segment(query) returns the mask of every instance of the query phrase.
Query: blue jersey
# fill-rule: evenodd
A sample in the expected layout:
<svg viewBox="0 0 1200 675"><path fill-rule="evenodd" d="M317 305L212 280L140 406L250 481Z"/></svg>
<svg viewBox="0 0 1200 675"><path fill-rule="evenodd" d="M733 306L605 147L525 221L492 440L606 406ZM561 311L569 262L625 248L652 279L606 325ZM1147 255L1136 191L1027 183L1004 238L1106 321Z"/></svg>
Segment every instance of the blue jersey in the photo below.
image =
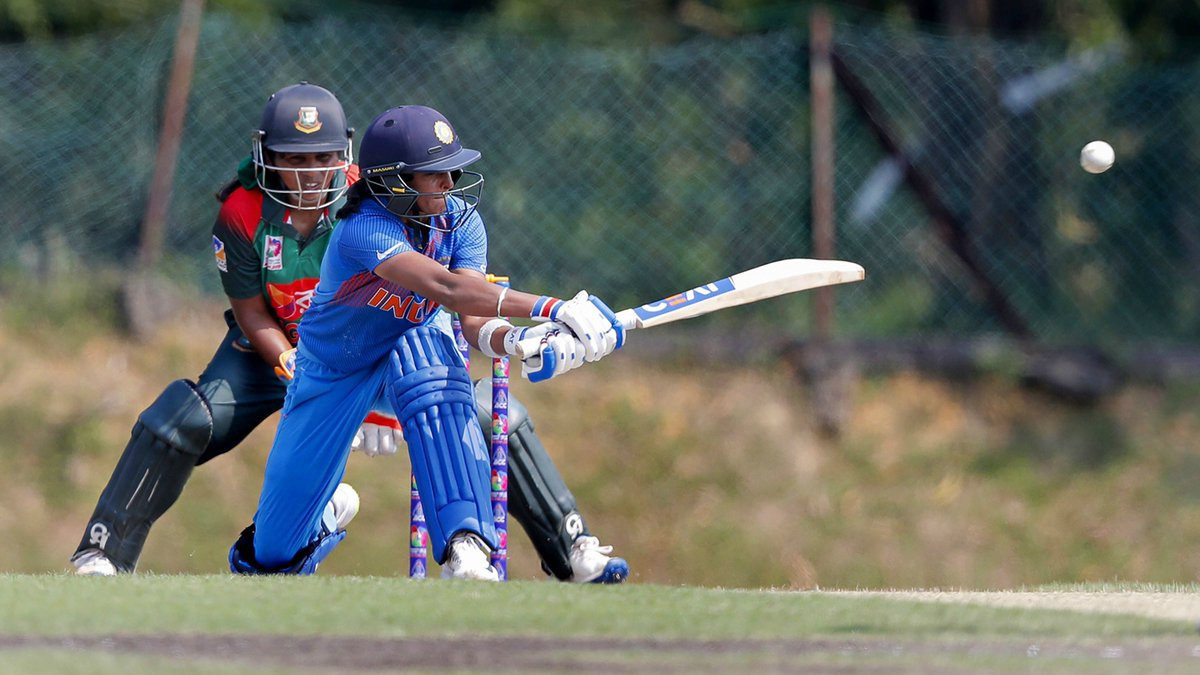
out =
<svg viewBox="0 0 1200 675"><path fill-rule="evenodd" d="M319 284L299 327L301 352L337 370L348 372L372 366L387 355L400 335L414 327L432 321L440 308L437 303L397 284L383 279L374 273L375 267L397 254L416 250L451 270L464 269L486 272L487 239L484 224L477 211L471 210L463 223L448 233L422 228L429 236L422 249L418 238L421 233L371 200L365 200L358 211L335 226L322 264ZM451 210L463 207L457 198L451 197ZM439 227L450 225L443 216Z"/></svg>

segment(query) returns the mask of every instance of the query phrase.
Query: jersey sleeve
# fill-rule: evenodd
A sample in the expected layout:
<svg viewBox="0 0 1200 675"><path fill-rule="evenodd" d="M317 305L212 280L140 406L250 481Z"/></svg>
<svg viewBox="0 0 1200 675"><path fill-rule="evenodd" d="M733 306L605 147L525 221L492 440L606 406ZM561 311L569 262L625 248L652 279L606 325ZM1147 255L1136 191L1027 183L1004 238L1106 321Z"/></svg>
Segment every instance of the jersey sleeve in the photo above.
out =
<svg viewBox="0 0 1200 675"><path fill-rule="evenodd" d="M464 224L455 230L455 244L449 265L449 270L466 269L487 273L487 236L483 221L478 211L472 211Z"/></svg>
<svg viewBox="0 0 1200 675"><path fill-rule="evenodd" d="M338 242L339 252L344 257L357 263L365 269L373 272L376 267L384 261L400 253L414 250L408 241L402 225L394 220L380 215L368 213L360 213L338 226L345 229Z"/></svg>
<svg viewBox="0 0 1200 675"><path fill-rule="evenodd" d="M254 238L261 215L261 194L255 200L255 194L243 189L237 189L223 202L212 232L214 253L224 292L231 298L242 299L253 297L262 294L261 265L254 247Z"/></svg>

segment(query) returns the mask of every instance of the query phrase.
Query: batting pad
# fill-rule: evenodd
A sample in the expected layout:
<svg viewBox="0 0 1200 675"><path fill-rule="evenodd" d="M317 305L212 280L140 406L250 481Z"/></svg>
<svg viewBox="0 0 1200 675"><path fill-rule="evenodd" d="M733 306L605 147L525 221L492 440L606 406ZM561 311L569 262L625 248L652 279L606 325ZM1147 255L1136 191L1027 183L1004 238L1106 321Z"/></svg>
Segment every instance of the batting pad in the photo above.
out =
<svg viewBox="0 0 1200 675"><path fill-rule="evenodd" d="M496 537L490 505L490 463L485 442L476 419L472 384L455 344L449 336L433 327L421 326L406 332L397 342L390 356L388 395L402 427L423 506L434 559L440 564L444 562L448 537L462 530L478 533L491 548L496 548Z"/></svg>

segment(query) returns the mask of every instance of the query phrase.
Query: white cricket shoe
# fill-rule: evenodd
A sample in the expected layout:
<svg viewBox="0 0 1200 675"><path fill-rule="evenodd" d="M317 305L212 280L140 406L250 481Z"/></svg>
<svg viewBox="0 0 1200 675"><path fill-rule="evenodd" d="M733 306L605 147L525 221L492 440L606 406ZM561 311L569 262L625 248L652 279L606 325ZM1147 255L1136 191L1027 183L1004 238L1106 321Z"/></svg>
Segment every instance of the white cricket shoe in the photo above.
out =
<svg viewBox="0 0 1200 675"><path fill-rule="evenodd" d="M490 550L478 535L468 532L459 532L452 537L448 544L449 553L441 571L441 579L479 580L484 581L499 581L498 571L490 564Z"/></svg>
<svg viewBox="0 0 1200 675"><path fill-rule="evenodd" d="M76 568L75 574L85 576L115 576L117 571L114 565L101 549L92 548L84 551L73 557L71 561Z"/></svg>
<svg viewBox="0 0 1200 675"><path fill-rule="evenodd" d="M611 545L601 546L597 537L586 535L580 535L574 540L569 556L573 573L571 580L576 583L590 583L613 584L624 582L630 573L628 563L622 558L610 556L614 549Z"/></svg>
<svg viewBox="0 0 1200 675"><path fill-rule="evenodd" d="M357 514L360 508L360 497L354 488L348 484L340 483L336 489L330 501L334 514L336 525L336 531L344 530Z"/></svg>

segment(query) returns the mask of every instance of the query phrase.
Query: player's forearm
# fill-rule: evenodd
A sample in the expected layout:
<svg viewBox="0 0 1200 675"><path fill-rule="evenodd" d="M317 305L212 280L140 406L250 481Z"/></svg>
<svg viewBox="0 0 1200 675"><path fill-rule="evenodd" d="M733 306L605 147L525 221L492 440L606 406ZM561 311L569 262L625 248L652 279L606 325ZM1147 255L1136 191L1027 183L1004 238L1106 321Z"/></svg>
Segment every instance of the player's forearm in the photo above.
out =
<svg viewBox="0 0 1200 675"><path fill-rule="evenodd" d="M272 314L268 312L261 298L241 299L231 298L230 302L239 327L251 345L266 363L273 365L279 362L279 355L293 346Z"/></svg>
<svg viewBox="0 0 1200 675"><path fill-rule="evenodd" d="M500 354L504 353L504 338L511 329L507 327L500 327L490 334L490 352L479 343L480 332L485 324L490 321L492 317L485 317L465 315L460 316L463 335L471 346L487 353Z"/></svg>
<svg viewBox="0 0 1200 675"><path fill-rule="evenodd" d="M465 270L448 271L436 262L418 253L409 251L395 256L382 263L375 269L375 273L383 278L401 285L459 314L481 317L509 316L514 317L529 317L540 296L505 288L487 281L481 273Z"/></svg>
<svg viewBox="0 0 1200 675"><path fill-rule="evenodd" d="M535 304L541 296L531 294L497 285L480 278L451 275L455 280L437 291L441 297L430 294L426 295L432 299L462 316L478 318L481 324L489 319L501 316L526 318L530 317Z"/></svg>
<svg viewBox="0 0 1200 675"><path fill-rule="evenodd" d="M269 364L275 364L279 362L280 355L285 351L293 347L277 324L261 326L250 330L245 330L246 337L259 355Z"/></svg>

